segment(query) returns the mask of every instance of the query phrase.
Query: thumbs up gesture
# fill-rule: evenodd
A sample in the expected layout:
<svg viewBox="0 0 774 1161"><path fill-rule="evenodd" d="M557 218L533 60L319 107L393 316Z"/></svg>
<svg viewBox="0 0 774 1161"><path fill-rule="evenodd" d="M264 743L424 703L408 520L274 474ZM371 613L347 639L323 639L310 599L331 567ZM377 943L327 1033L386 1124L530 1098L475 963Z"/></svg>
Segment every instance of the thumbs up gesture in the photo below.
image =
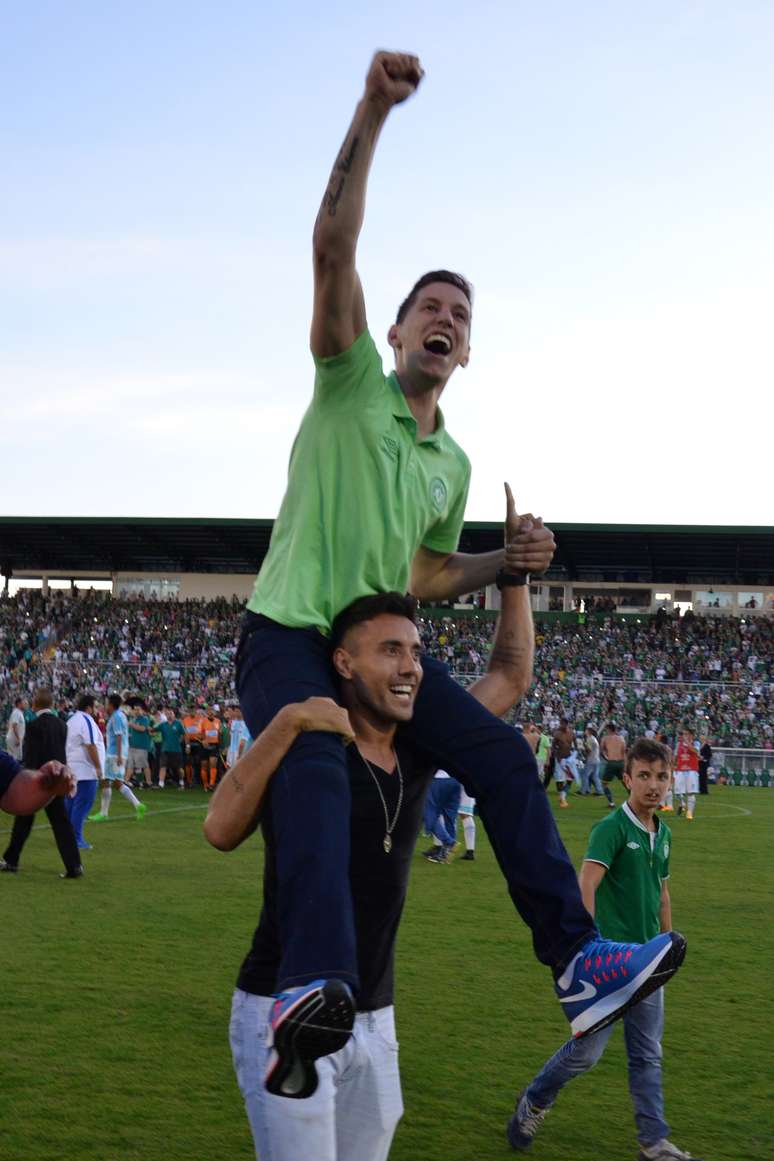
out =
<svg viewBox="0 0 774 1161"><path fill-rule="evenodd" d="M505 552L503 567L507 573L528 573L534 576L542 573L549 567L555 551L555 541L552 531L545 527L541 518L529 513L520 515L517 511L510 485L506 482L504 486L506 497L506 513L504 530Z"/></svg>

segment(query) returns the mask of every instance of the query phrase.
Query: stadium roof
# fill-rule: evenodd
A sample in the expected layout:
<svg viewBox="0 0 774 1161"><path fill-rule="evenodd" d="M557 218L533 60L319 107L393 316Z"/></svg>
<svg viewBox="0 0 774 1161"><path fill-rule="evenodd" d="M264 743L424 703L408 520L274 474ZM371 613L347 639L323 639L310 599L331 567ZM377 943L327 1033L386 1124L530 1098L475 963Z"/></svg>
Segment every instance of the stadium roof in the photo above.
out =
<svg viewBox="0 0 774 1161"><path fill-rule="evenodd" d="M267 552L273 520L67 517L0 517L0 564L3 574L41 571L64 572L152 572L255 573ZM557 540L557 552L547 579L593 582L774 585L774 527L714 527L710 526L551 524ZM500 546L503 526L498 522L466 522L460 544L462 551L483 552Z"/></svg>

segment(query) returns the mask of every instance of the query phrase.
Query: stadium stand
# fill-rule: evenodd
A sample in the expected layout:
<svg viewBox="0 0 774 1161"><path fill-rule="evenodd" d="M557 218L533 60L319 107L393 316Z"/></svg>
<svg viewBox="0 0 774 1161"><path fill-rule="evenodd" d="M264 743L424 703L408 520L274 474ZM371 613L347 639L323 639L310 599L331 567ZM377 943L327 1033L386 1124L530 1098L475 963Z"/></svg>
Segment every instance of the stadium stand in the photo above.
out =
<svg viewBox="0 0 774 1161"><path fill-rule="evenodd" d="M603 612L536 619L537 642L534 685L515 713L515 721L535 720L549 727L566 715L580 731L588 723L599 727L612 718L632 737L652 728L672 739L683 723L708 736L713 746L774 749L774 619L665 615L619 618ZM67 713L76 694L88 688L100 695L115 691L140 694L152 707L224 704L235 699L233 683L234 653L243 603L236 599L178 601L115 597L103 592L84 591L74 594L52 589L46 598L38 591L23 590L13 597L0 597L0 720L6 723L15 696L29 696L38 684L51 684L59 711ZM469 682L484 669L494 626L493 616L443 611L423 614L421 629L427 650L447 662L460 681ZM767 766L760 761L742 776L762 785Z"/></svg>

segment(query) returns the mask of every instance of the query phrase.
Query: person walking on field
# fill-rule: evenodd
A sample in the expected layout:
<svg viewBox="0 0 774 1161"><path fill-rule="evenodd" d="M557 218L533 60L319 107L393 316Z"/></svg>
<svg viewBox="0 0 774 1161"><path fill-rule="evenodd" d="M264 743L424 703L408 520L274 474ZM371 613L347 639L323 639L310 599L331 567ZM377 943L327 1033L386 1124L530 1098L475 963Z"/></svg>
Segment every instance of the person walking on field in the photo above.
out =
<svg viewBox="0 0 774 1161"><path fill-rule="evenodd" d="M28 769L41 769L52 760L65 767L66 761L67 728L65 722L54 714L52 709L53 701L51 689L41 688L34 693L32 707L37 716L27 727L24 739L23 764ZM78 878L84 873L74 831L62 797L57 795L44 807L64 868L61 878ZM18 815L14 821L10 841L0 861L0 870L7 872L18 872L22 851L34 824L35 814Z"/></svg>
<svg viewBox="0 0 774 1161"><path fill-rule="evenodd" d="M88 816L91 822L107 822L112 795L112 785L116 785L120 792L134 808L137 820L141 820L148 809L134 794L126 779L128 769L129 741L129 728L126 716L121 709L122 699L119 694L111 694L107 700L111 711L106 728L106 752L101 796L100 809L95 815Z"/></svg>
<svg viewBox="0 0 774 1161"><path fill-rule="evenodd" d="M609 722L600 743L600 751L603 762L602 775L603 790L610 809L615 809L615 804L609 784L616 778L622 781L626 751L626 745L614 722Z"/></svg>
<svg viewBox="0 0 774 1161"><path fill-rule="evenodd" d="M629 750L622 780L629 794L628 801L593 827L580 874L581 891L590 913L594 914L602 933L614 941L646 940L672 928L671 900L668 886L672 848L672 833L657 813L670 779L670 754L664 745L646 738L639 738ZM623 1018L629 1082L640 1148L638 1161L691 1161L691 1156L668 1139L669 1127L665 1119L661 1067L665 993L660 989L629 1008ZM508 1125L507 1137L514 1150L528 1149L564 1086L595 1066L615 1029L612 1025L581 1039L572 1039L563 1045L518 1096L516 1109ZM623 942L618 949L594 962L592 980L625 969L627 958Z"/></svg>

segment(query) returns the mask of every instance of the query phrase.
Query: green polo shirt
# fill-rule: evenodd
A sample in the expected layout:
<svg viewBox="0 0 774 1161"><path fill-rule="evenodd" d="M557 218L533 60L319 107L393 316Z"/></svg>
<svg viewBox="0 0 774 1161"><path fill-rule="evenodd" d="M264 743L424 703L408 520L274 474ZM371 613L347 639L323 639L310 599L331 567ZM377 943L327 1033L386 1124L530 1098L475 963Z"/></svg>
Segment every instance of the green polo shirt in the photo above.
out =
<svg viewBox="0 0 774 1161"><path fill-rule="evenodd" d="M129 717L129 747L141 750L150 751L152 748L152 740L149 731L151 724L151 718L144 714L140 714L135 718ZM145 730L138 730L134 727L135 723L145 727Z"/></svg>
<svg viewBox="0 0 774 1161"><path fill-rule="evenodd" d="M182 743L185 737L185 729L181 721L176 718L173 722L166 721L159 724L158 728L161 738L162 751L168 753L177 754L182 753Z"/></svg>
<svg viewBox="0 0 774 1161"><path fill-rule="evenodd" d="M388 590L407 591L412 560L420 545L445 554L456 551L463 521L470 476L469 459L446 431L439 408L437 430L419 442L417 427L395 374L385 375L381 359L369 333L365 330L347 350L329 359L317 359L314 395L295 440L291 454L287 490L274 527L269 549L247 607L290 627L315 627L326 634L336 614L358 597Z"/></svg>
<svg viewBox="0 0 774 1161"><path fill-rule="evenodd" d="M660 930L659 914L662 882L669 877L669 859L671 847L671 832L661 819L656 817L657 830L653 834L638 820L628 805L624 804L593 827L585 859L603 864L608 869L595 894L595 920L603 937L619 942L644 942L656 936Z"/></svg>

